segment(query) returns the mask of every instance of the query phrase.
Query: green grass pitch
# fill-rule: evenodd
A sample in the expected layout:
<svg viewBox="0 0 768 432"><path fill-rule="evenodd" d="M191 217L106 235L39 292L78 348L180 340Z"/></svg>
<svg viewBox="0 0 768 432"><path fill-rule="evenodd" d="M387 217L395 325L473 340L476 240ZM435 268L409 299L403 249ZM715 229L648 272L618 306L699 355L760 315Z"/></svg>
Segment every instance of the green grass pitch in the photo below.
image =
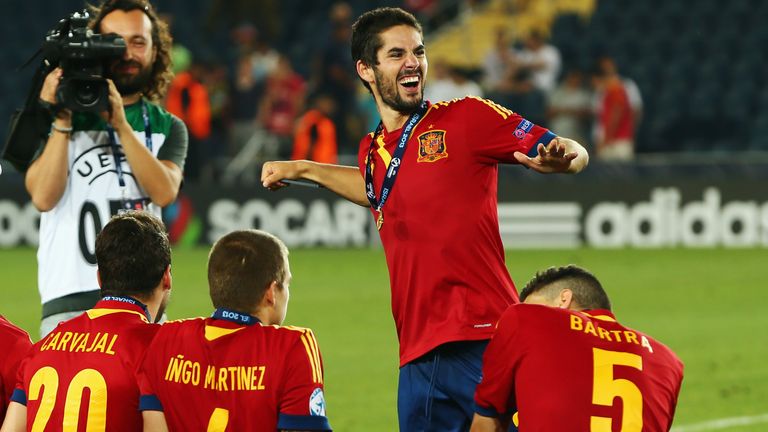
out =
<svg viewBox="0 0 768 432"><path fill-rule="evenodd" d="M574 263L592 270L602 281L612 299L619 321L648 333L671 347L685 361L686 371L675 424L684 425L720 418L765 414L768 397L768 314L765 310L768 253L765 249L731 250L599 250L507 251L507 262L514 279L520 287L539 269L552 265ZM324 357L328 416L337 431L396 431L397 342L390 312L387 268L381 251L364 249L298 249L291 252L293 279L287 324L314 328ZM32 333L36 340L39 318L39 298L37 294L35 251L28 249L0 250L2 273L0 313ZM173 259L174 290L168 314L171 319L210 314L211 309L207 294L205 268L207 249L175 249ZM738 428L739 432L764 430L766 424Z"/></svg>

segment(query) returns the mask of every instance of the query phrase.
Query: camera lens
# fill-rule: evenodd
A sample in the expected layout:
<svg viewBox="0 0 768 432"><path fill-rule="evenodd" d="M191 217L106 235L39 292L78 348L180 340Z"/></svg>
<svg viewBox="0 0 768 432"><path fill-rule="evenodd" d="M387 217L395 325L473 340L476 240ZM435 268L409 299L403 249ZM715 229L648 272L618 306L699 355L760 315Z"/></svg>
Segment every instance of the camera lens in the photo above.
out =
<svg viewBox="0 0 768 432"><path fill-rule="evenodd" d="M99 86L94 82L81 82L77 87L75 94L75 98L78 104L84 107L89 107L97 103L99 96Z"/></svg>

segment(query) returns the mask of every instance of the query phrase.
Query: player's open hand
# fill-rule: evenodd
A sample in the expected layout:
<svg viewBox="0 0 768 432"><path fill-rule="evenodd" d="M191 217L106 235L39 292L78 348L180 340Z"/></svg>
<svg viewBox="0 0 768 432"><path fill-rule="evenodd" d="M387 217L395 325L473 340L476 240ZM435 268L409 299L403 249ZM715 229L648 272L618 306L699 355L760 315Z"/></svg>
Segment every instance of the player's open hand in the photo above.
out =
<svg viewBox="0 0 768 432"><path fill-rule="evenodd" d="M559 138L555 138L548 143L546 147L542 144L538 144L537 149L538 153L536 157L532 158L520 152L515 152L514 157L519 163L538 172L545 173L557 173L569 171L572 161L578 156L578 152L567 152L565 143L562 143Z"/></svg>
<svg viewBox="0 0 768 432"><path fill-rule="evenodd" d="M262 167L261 180L264 187L272 190L276 190L287 186L289 185L281 180L286 179L296 179L300 177L301 172L299 162L301 161L272 161L264 163Z"/></svg>

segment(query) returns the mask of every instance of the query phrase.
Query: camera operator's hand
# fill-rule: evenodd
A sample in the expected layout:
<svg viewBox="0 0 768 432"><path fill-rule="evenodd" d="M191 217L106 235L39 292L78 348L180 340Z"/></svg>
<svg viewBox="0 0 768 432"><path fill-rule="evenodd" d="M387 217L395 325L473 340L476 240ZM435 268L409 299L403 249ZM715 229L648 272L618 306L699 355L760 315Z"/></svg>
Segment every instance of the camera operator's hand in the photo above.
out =
<svg viewBox="0 0 768 432"><path fill-rule="evenodd" d="M56 94L63 72L61 68L55 68L45 78L40 94L41 101L50 106L56 105L57 101ZM55 112L56 120L62 121L61 126L70 126L72 113L70 110L61 108Z"/></svg>
<svg viewBox="0 0 768 432"><path fill-rule="evenodd" d="M110 111L102 113L104 120L110 123L115 130L119 132L123 129L131 130L131 128L127 121L125 114L123 100L122 96L117 89L114 83L111 79L107 79L109 91L109 97Z"/></svg>

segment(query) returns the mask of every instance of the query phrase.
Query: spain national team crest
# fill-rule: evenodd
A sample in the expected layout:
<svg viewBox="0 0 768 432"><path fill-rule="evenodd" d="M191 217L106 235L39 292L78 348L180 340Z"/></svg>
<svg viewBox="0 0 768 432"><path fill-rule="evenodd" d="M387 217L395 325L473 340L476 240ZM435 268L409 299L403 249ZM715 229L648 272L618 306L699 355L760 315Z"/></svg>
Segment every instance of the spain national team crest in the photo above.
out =
<svg viewBox="0 0 768 432"><path fill-rule="evenodd" d="M433 130L424 133L418 136L419 144L419 152L417 162L433 162L448 157L445 141L445 137L446 131L442 130Z"/></svg>

